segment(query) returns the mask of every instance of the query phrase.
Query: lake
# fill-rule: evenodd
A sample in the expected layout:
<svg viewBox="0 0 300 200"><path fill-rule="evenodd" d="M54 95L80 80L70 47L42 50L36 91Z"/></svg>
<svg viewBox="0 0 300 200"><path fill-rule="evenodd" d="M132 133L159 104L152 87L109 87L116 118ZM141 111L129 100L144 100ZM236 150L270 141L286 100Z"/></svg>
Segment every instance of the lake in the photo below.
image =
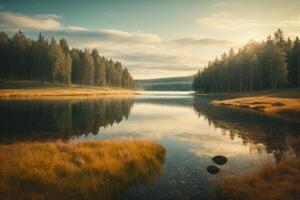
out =
<svg viewBox="0 0 300 200"><path fill-rule="evenodd" d="M109 139L146 139L155 140L167 149L163 172L149 183L131 186L121 193L118 198L125 199L216 199L214 187L218 179L225 175L232 174L241 174L259 167L264 162L276 162L289 153L299 154L299 147L293 145L289 142L300 136L300 123L292 122L283 119L270 117L259 113L221 107L216 107L209 104L209 100L221 97L201 96L196 97L187 92L145 92L133 98L110 98L78 100L0 100L0 144L7 144L15 142L59 140L68 141L98 140ZM222 155L228 157L228 162L220 167L220 174L209 174L206 166L215 165L211 158L217 155Z"/></svg>

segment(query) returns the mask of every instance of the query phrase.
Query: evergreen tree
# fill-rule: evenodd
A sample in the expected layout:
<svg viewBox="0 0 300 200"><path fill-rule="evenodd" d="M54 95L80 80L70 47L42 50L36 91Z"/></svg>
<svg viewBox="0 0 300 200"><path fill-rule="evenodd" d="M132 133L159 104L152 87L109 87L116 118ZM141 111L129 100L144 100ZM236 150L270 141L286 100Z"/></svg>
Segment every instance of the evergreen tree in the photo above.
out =
<svg viewBox="0 0 300 200"><path fill-rule="evenodd" d="M43 82L47 80L50 80L50 74L51 72L49 60L49 52L48 54L49 49L49 45L47 40L43 37L41 33L40 33L36 42L33 43L31 58L31 63L33 68L32 73L32 79L35 80L40 80Z"/></svg>
<svg viewBox="0 0 300 200"><path fill-rule="evenodd" d="M0 32L0 67L0 78L8 78L9 76L9 65L10 67L9 59L10 45L9 47L10 41L10 40L8 36L5 32Z"/></svg>
<svg viewBox="0 0 300 200"><path fill-rule="evenodd" d="M106 86L106 66L105 59L103 56L100 60L100 64L98 73L99 75L99 86Z"/></svg>
<svg viewBox="0 0 300 200"><path fill-rule="evenodd" d="M112 61L100 56L97 50L94 49L91 54L87 48L83 51L76 49L70 49L66 39L61 39L58 44L54 38L52 38L50 44L40 32L36 41L27 38L23 32L19 31L11 38L4 32L0 32L0 78L22 80L35 80L69 84L71 83L80 84L102 86L134 88L134 81L127 69L124 70L121 63Z"/></svg>
<svg viewBox="0 0 300 200"><path fill-rule="evenodd" d="M65 67L66 60L65 62L65 56L63 51L60 45L59 46L54 38L52 38L50 45L48 55L49 55L50 71L51 69L50 76L50 82L55 82L68 83L67 80L68 80Z"/></svg>
<svg viewBox="0 0 300 200"><path fill-rule="evenodd" d="M87 49L85 49L81 56L81 61L83 68L83 84L86 85L93 85L94 83L94 63L93 58L90 53Z"/></svg>
<svg viewBox="0 0 300 200"><path fill-rule="evenodd" d="M83 71L81 65L80 55L80 51L77 49L73 49L71 50L72 66L72 70L71 77L72 83L78 84L82 84L83 81L82 76Z"/></svg>
<svg viewBox="0 0 300 200"><path fill-rule="evenodd" d="M293 46L289 52L288 57L288 79L292 87L299 87L300 85L300 41L298 37L296 37Z"/></svg>
<svg viewBox="0 0 300 200"><path fill-rule="evenodd" d="M275 90L287 86L287 75L291 82L297 82L297 59L300 61L299 56L299 50L297 53L297 44L300 48L299 41L296 40L292 49L291 41L284 41L283 32L279 29L274 35L274 39L270 36L268 36L267 41L258 43L258 42L251 41L242 48L235 54L233 50L231 49L228 54L223 54L220 59L218 57L213 61L208 63L207 67L197 73L194 78L193 85L194 90L198 92L205 92L209 93L214 92L253 91L254 90L270 89ZM289 76L287 70L289 70Z"/></svg>

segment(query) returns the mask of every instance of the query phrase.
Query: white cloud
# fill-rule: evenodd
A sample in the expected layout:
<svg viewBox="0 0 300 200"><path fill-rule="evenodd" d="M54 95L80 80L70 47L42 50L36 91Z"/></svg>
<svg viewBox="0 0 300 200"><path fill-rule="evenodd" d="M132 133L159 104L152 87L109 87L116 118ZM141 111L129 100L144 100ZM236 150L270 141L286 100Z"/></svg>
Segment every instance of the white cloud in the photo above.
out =
<svg viewBox="0 0 300 200"><path fill-rule="evenodd" d="M54 14L36 14L32 16L33 18L42 19L50 19L48 18L53 19L61 19L62 17L62 16Z"/></svg>
<svg viewBox="0 0 300 200"><path fill-rule="evenodd" d="M292 27L299 28L300 26L300 13L295 19L285 20L280 21L279 25L282 27Z"/></svg>
<svg viewBox="0 0 300 200"><path fill-rule="evenodd" d="M89 43L94 46L98 46L97 45L100 41L101 43L109 41L110 42L120 43L133 44L135 43L138 44L156 44L161 42L163 40L157 35L153 34L149 34L138 32L128 32L111 29L90 30L82 27L76 26L70 26L67 28L54 31L48 31L44 33L49 36L65 37L77 42L85 43Z"/></svg>
<svg viewBox="0 0 300 200"><path fill-rule="evenodd" d="M273 28L271 29L282 28L300 28L300 15L293 19L289 19L273 22L264 22L251 19L242 19L232 14L226 13L218 13L214 14L209 17L205 17L197 19L196 20L196 24L197 24L205 28L209 28L219 30L237 30L255 28L263 28L268 29Z"/></svg>
<svg viewBox="0 0 300 200"><path fill-rule="evenodd" d="M62 27L61 23L56 19L60 18L56 15L39 15L27 16L22 14L9 12L4 12L0 13L0 21L8 27L12 28L25 29L49 30L56 30L62 28Z"/></svg>
<svg viewBox="0 0 300 200"><path fill-rule="evenodd" d="M77 26L68 26L68 30L73 31L88 31L88 29L83 27Z"/></svg>
<svg viewBox="0 0 300 200"><path fill-rule="evenodd" d="M227 15L221 14L223 15L216 15L209 17L200 18L196 20L196 23L201 26L207 27L208 28L226 30L234 30L243 28L247 28L250 26L256 25L255 21L253 20L243 19L239 19L229 18L230 15L225 16Z"/></svg>
<svg viewBox="0 0 300 200"><path fill-rule="evenodd" d="M157 43L161 42L161 38L158 35L141 33L139 32L135 33L131 33L117 30L111 29L101 29L103 30L99 30L99 34L102 34L106 36L111 39L116 40L130 41L134 42L151 43Z"/></svg>
<svg viewBox="0 0 300 200"><path fill-rule="evenodd" d="M226 40L210 38L201 38L193 36L190 37L180 38L173 41L174 43L183 46L181 45L186 45L191 46L189 45L198 46L229 46L234 44L233 42Z"/></svg>

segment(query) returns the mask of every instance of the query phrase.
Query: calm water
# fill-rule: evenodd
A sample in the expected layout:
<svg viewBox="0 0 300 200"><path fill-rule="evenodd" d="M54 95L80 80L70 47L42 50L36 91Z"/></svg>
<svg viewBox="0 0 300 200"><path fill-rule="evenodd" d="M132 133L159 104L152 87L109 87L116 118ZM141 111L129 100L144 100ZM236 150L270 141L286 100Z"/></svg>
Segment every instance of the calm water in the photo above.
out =
<svg viewBox="0 0 300 200"><path fill-rule="evenodd" d="M152 139L164 145L167 150L163 172L153 182L142 185L130 186L120 195L120 199L215 199L214 187L216 180L227 174L236 174L243 173L256 168L265 161L277 161L287 153L299 153L299 147L289 145L289 141L300 136L300 123L290 122L281 119L273 118L251 112L212 106L208 103L209 99L205 96L194 97L187 92L148 92L135 98L120 99L65 100L37 101L22 100L14 101L0 101L0 143L4 144L18 141L47 140L78 140L125 139ZM206 170L206 166L214 164L211 158L216 155L225 155L229 161L221 167L221 172L216 175L209 174Z"/></svg>

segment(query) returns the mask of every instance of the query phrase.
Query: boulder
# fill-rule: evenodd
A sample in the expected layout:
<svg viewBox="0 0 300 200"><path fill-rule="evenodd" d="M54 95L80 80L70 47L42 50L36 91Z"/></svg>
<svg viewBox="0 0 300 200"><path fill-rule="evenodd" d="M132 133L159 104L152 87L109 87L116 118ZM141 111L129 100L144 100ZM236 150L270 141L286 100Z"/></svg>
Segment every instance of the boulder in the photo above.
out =
<svg viewBox="0 0 300 200"><path fill-rule="evenodd" d="M211 159L218 165L225 165L223 164L227 163L228 160L225 156L219 155L216 156Z"/></svg>
<svg viewBox="0 0 300 200"><path fill-rule="evenodd" d="M211 165L207 167L207 171L211 174L216 174L220 172L220 169L218 167Z"/></svg>

